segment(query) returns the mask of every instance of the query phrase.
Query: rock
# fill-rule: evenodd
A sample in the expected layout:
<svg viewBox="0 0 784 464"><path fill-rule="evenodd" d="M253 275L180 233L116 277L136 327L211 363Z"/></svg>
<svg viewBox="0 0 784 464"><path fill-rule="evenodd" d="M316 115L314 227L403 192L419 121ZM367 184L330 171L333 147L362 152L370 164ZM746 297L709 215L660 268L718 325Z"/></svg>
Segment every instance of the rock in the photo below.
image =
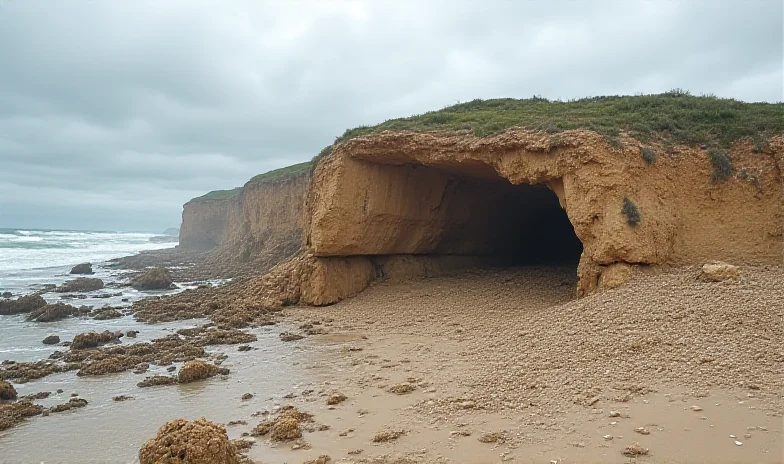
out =
<svg viewBox="0 0 784 464"><path fill-rule="evenodd" d="M121 395L120 395L112 398L114 402L120 402L133 399L135 398L133 396Z"/></svg>
<svg viewBox="0 0 784 464"><path fill-rule="evenodd" d="M332 464L332 461L333 462L331 457L327 455L321 455L316 459L305 461L305 463L303 464Z"/></svg>
<svg viewBox="0 0 784 464"><path fill-rule="evenodd" d="M152 268L132 281L132 286L138 290L160 290L169 289L173 283L172 279L168 271L163 268Z"/></svg>
<svg viewBox="0 0 784 464"><path fill-rule="evenodd" d="M637 443L627 446L621 451L624 456L635 457L633 456L649 455L649 449L644 448Z"/></svg>
<svg viewBox="0 0 784 464"><path fill-rule="evenodd" d="M64 319L68 317L79 315L79 309L71 305L60 303L48 304L28 314L26 318L27 321L38 322L52 322Z"/></svg>
<svg viewBox="0 0 784 464"><path fill-rule="evenodd" d="M341 393L337 392L333 392L327 399L327 405L336 405L341 403L347 399L347 396Z"/></svg>
<svg viewBox="0 0 784 464"><path fill-rule="evenodd" d="M599 280L599 287L604 290L614 289L622 286L628 282L632 276L633 270L631 265L624 263L615 263L604 269L601 274Z"/></svg>
<svg viewBox="0 0 784 464"><path fill-rule="evenodd" d="M0 315L5 315L25 313L31 312L46 305L48 303L40 295L34 294L19 297L17 300L4 300L0 301Z"/></svg>
<svg viewBox="0 0 784 464"><path fill-rule="evenodd" d="M10 292L8 291L4 291L1 296L4 298L10 298L14 295Z"/></svg>
<svg viewBox="0 0 784 464"><path fill-rule="evenodd" d="M639 427L634 429L635 432L644 435L649 435L650 433L651 432L647 429L643 427Z"/></svg>
<svg viewBox="0 0 784 464"><path fill-rule="evenodd" d="M44 408L41 406L28 401L20 401L15 403L4 405L0 404L0 431L10 428L20 423L29 417L42 414L44 413Z"/></svg>
<svg viewBox="0 0 784 464"><path fill-rule="evenodd" d="M609 414L609 417L612 418L616 418L621 416L621 413L618 411L611 410Z"/></svg>
<svg viewBox="0 0 784 464"><path fill-rule="evenodd" d="M75 336L70 346L70 350L78 350L97 347L100 345L119 340L123 335L121 331L115 332L105 331L101 333L93 332L79 334Z"/></svg>
<svg viewBox="0 0 784 464"><path fill-rule="evenodd" d="M56 335L49 335L43 339L42 343L46 345L52 345L60 343L60 337Z"/></svg>
<svg viewBox="0 0 784 464"><path fill-rule="evenodd" d="M81 277L64 283L55 289L55 292L64 293L87 292L102 289L104 285L103 281L98 278L89 278Z"/></svg>
<svg viewBox="0 0 784 464"><path fill-rule="evenodd" d="M143 444L139 451L139 464L158 464L163 463L178 464L240 464L237 447L229 440L225 427L202 418L191 422L181 419L174 420L161 427L158 431L156 437Z"/></svg>
<svg viewBox="0 0 784 464"><path fill-rule="evenodd" d="M711 263L703 265L702 270L701 277L706 280L714 282L718 282L732 279L736 279L740 276L740 272L737 266L736 266L721 262Z"/></svg>
<svg viewBox="0 0 784 464"><path fill-rule="evenodd" d="M90 274L90 275L94 274L93 270L92 269L91 263L82 263L75 266L71 269L70 274Z"/></svg>
<svg viewBox="0 0 784 464"><path fill-rule="evenodd" d="M488 433L484 433L477 439L482 443L494 443L501 442L505 441L505 437L503 432L492 432Z"/></svg>
<svg viewBox="0 0 784 464"><path fill-rule="evenodd" d="M228 374L229 370L225 368L221 368L217 366L210 364L200 360L192 360L184 363L178 374L178 379L179 383L187 383L208 378L220 374Z"/></svg>
<svg viewBox="0 0 784 464"><path fill-rule="evenodd" d="M279 335L280 340L286 342L299 340L304 338L304 336L298 334L294 334L289 332L284 332Z"/></svg>
<svg viewBox="0 0 784 464"><path fill-rule="evenodd" d="M407 433L403 430L388 430L386 431L382 431L376 434L373 439L373 443L383 443L396 440Z"/></svg>
<svg viewBox="0 0 784 464"><path fill-rule="evenodd" d="M81 408L87 406L88 402L87 400L79 398L71 398L67 403L54 406L48 410L51 413L56 413L65 411L76 408Z"/></svg>
<svg viewBox="0 0 784 464"><path fill-rule="evenodd" d="M12 384L6 381L0 380L0 400L15 400L18 396L17 392Z"/></svg>
<svg viewBox="0 0 784 464"><path fill-rule="evenodd" d="M174 376L168 376L157 375L145 378L142 382L137 383L138 388L143 388L155 386L169 385L178 383L178 378Z"/></svg>
<svg viewBox="0 0 784 464"><path fill-rule="evenodd" d="M99 320L106 320L118 318L122 317L122 314L118 311L114 309L104 309L96 312L92 319Z"/></svg>
<svg viewBox="0 0 784 464"><path fill-rule="evenodd" d="M126 336L130 338L136 338L138 331L134 330L130 330L126 332Z"/></svg>
<svg viewBox="0 0 784 464"><path fill-rule="evenodd" d="M253 398L253 394L249 393L246 393L242 395L241 399L244 401L245 401L249 400Z"/></svg>
<svg viewBox="0 0 784 464"><path fill-rule="evenodd" d="M694 405L689 408L693 411L698 412L704 410L701 407Z"/></svg>
<svg viewBox="0 0 784 464"><path fill-rule="evenodd" d="M415 390L417 388L413 385L408 383L404 383L402 384L398 384L393 386L388 389L389 392L394 394L401 395L409 393Z"/></svg>

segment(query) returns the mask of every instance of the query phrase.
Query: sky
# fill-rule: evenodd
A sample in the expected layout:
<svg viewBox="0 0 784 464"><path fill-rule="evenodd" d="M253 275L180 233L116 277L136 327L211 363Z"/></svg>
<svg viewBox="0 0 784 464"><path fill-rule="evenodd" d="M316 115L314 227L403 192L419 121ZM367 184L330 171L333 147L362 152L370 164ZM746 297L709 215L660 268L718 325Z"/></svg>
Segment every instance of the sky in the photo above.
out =
<svg viewBox="0 0 784 464"><path fill-rule="evenodd" d="M776 102L784 100L782 0L619 0L615 1L509 0L287 0L0 0L0 227L155 231L179 225L183 203L208 191L241 186L254 175L312 158L346 129L428 111L477 98L545 96L564 99L598 95L657 93L676 88L743 100Z"/></svg>

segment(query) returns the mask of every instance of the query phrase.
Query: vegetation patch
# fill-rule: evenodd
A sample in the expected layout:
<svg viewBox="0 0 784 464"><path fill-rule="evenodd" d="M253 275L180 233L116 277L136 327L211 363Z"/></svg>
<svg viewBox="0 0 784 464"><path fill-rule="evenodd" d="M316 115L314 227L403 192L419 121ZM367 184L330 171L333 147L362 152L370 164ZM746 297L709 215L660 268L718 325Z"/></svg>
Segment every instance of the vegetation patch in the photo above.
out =
<svg viewBox="0 0 784 464"><path fill-rule="evenodd" d="M264 173L253 177L249 182L250 183L269 182L287 179L295 177L309 171L311 161L305 162L285 167Z"/></svg>
<svg viewBox="0 0 784 464"><path fill-rule="evenodd" d="M616 137L623 131L642 141L657 139L690 145L704 145L728 148L733 142L745 137L784 132L784 103L747 103L732 99L723 99L712 96L693 96L687 91L677 89L662 94L631 96L612 96L592 97L569 101L549 100L538 96L526 99L506 99L476 100L405 118L392 119L374 126L362 126L346 131L336 142L387 130L402 132L453 131L467 130L479 137L494 135L513 127L519 127L553 133L575 129L593 130L608 137Z"/></svg>
<svg viewBox="0 0 784 464"><path fill-rule="evenodd" d="M726 181L732 176L734 169L731 159L727 151L715 149L712 149L707 152L712 166L712 173L711 178L712 182L717 183Z"/></svg>
<svg viewBox="0 0 784 464"><path fill-rule="evenodd" d="M241 187L239 187L229 190L217 190L209 192L206 194L199 197L194 198L190 201L220 200L223 200L232 198L238 196L241 190Z"/></svg>
<svg viewBox="0 0 784 464"><path fill-rule="evenodd" d="M653 150L649 148L644 147L640 147L641 156L648 166L649 165L653 165L656 160L656 152Z"/></svg>
<svg viewBox="0 0 784 464"><path fill-rule="evenodd" d="M625 197L623 200L622 213L627 217L627 221L629 225L633 227L637 225L641 221L641 217L638 206L628 198Z"/></svg>

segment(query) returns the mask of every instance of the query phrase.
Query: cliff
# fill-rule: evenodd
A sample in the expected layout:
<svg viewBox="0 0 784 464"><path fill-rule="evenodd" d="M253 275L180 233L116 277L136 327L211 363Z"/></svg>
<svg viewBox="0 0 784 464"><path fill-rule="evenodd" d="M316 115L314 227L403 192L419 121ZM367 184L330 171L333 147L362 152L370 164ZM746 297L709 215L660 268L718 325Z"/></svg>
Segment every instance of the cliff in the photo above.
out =
<svg viewBox="0 0 784 464"><path fill-rule="evenodd" d="M328 304L357 293L378 278L405 278L436 275L469 266L574 263L579 296L621 284L633 266L693 264L716 260L753 264L781 264L784 257L784 188L781 181L784 156L784 105L754 104L676 93L639 97L603 97L572 102L548 102L544 99L475 101L426 114L348 131L318 157L312 176L302 173L283 182L250 183L228 198L203 198L186 204L180 243L193 248L220 247L239 257L253 256L270 248L265 244L295 237L303 252L265 276L251 294L271 305L293 303Z"/></svg>
<svg viewBox="0 0 784 464"><path fill-rule="evenodd" d="M209 250L237 262L249 262L264 254L274 254L286 257L300 248L303 238L304 202L309 176L309 162L256 176L242 187L234 190L214 192L192 200L184 205L182 225L180 231L180 246L187 251L204 251Z"/></svg>

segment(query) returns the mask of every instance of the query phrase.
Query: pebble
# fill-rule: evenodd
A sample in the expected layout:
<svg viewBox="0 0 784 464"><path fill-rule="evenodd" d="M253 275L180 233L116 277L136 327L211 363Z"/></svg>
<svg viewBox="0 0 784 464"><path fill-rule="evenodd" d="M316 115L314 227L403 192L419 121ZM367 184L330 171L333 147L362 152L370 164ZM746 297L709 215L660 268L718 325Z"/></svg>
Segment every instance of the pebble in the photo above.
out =
<svg viewBox="0 0 784 464"><path fill-rule="evenodd" d="M613 440L614 437L611 435L604 435L603 438L608 441L611 440Z"/></svg>
<svg viewBox="0 0 784 464"><path fill-rule="evenodd" d="M695 405L693 407L692 405L690 409L693 411L700 411L704 410L700 407Z"/></svg>
<svg viewBox="0 0 784 464"><path fill-rule="evenodd" d="M735 445L739 446L743 445L743 443L739 441L736 440L735 443Z"/></svg>

